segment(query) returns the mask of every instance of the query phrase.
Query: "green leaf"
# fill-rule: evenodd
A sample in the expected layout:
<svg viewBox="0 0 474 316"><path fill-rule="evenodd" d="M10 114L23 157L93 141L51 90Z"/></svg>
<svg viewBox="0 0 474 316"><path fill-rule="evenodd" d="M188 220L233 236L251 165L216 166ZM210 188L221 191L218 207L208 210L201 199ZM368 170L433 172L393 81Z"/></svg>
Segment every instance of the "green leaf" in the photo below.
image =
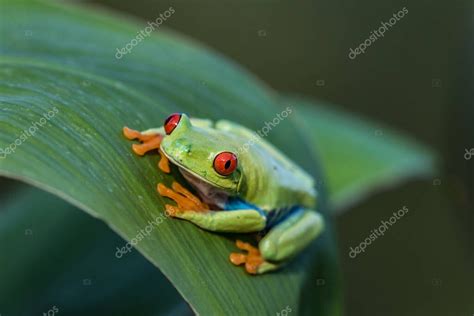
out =
<svg viewBox="0 0 474 316"><path fill-rule="evenodd" d="M157 156L150 156L140 159L131 153L129 143L120 136L120 129L124 121L133 118L145 126L153 126L153 118L164 117L167 111L161 110L151 101L101 79L47 65L19 63L2 60L1 64L0 99L2 103L0 144L2 149L25 137L22 131L34 125L39 129L33 136L29 137L0 163L0 172L5 175L21 179L59 195L93 215L102 219L127 240L131 240L154 221L160 223L149 236L138 243L137 248L169 277L195 310L201 313L216 312L246 313L252 310L259 313L275 313L288 305L297 310L300 289L307 273L309 256L304 256L282 272L260 277L251 277L228 262L228 254L235 249L233 241L201 230L189 223L167 219L163 214L165 201L155 193L156 184L160 182L170 183L168 177L157 171ZM316 243L323 249L327 236ZM49 111L52 118L48 121L42 116ZM274 302L283 302L284 306L277 306ZM47 122L42 126L38 125L42 119ZM85 80L89 82L88 86L82 85ZM111 257L116 249L110 249ZM223 304L230 301L230 305Z"/></svg>
<svg viewBox="0 0 474 316"><path fill-rule="evenodd" d="M56 306L63 315L78 315L95 314L99 310L108 315L126 314L147 315L162 313L173 309L175 305L181 302L180 296L165 277L135 250L122 260L118 260L113 254L115 247L123 247L123 240L109 229L104 223L95 219L60 199L37 189L23 185L16 185L16 189L9 193L12 198L5 197L0 200L2 207L0 213L0 242L3 246L0 255L2 266L0 270L0 309L4 315L41 315ZM11 183L3 183L4 188Z"/></svg>
<svg viewBox="0 0 474 316"><path fill-rule="evenodd" d="M282 101L287 104L291 104L297 108L296 114L296 120L311 141L311 148L319 157L324 170L325 177L329 191L331 208L335 212L341 212L350 205L378 189L399 183L411 177L424 177L435 174L435 155L427 148L381 124L377 124L334 109L333 105L318 103L301 97L285 96Z"/></svg>
<svg viewBox="0 0 474 316"><path fill-rule="evenodd" d="M168 219L163 216L164 200L154 191L158 182L170 183L172 177L158 171L156 154L138 158L130 152L130 143L121 136L122 125L143 129L160 125L164 117L171 112L184 111L194 116L215 119L227 118L258 130L267 121L272 120L281 110L272 94L251 76L221 57L161 29L138 45L131 54L120 60L114 59L115 49L128 43L144 25L126 23L120 19L65 6L34 1L2 1L0 64L0 148L11 148L13 152L0 161L0 174L27 182L59 196L105 222L125 240L130 241L154 219L160 223L135 247L166 275L195 311L201 314L275 314L289 305L295 314L312 312L321 315L336 315L340 313L340 293L338 268L330 224L321 238L303 255L282 271L254 278L228 262L228 254L235 249L233 236L205 232L186 222ZM312 156L302 154L305 150L304 142L294 142L295 133L292 123L285 121L272 131L268 138L318 179L320 172ZM326 213L324 191L321 195L320 211ZM51 117L43 120L44 114L50 112ZM35 135L26 134L31 126ZM110 249L110 256L114 256L116 249ZM319 279L325 280L322 287Z"/></svg>

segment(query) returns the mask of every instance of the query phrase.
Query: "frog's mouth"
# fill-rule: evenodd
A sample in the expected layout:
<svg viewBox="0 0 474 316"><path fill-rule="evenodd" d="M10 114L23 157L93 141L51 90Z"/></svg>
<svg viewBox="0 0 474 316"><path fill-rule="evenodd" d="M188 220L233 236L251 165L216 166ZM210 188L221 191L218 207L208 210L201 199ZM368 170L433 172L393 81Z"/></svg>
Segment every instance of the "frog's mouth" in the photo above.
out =
<svg viewBox="0 0 474 316"><path fill-rule="evenodd" d="M196 190L203 201L208 204L216 205L222 208L224 207L229 195L226 191L207 182L185 169L178 166L179 170L188 183Z"/></svg>
<svg viewBox="0 0 474 316"><path fill-rule="evenodd" d="M208 204L212 204L222 207L226 204L225 203L230 195L228 191L224 188L207 180L196 174L178 162L167 154L166 151L161 148L163 153L173 165L177 166L180 172L186 180L197 192L203 201Z"/></svg>

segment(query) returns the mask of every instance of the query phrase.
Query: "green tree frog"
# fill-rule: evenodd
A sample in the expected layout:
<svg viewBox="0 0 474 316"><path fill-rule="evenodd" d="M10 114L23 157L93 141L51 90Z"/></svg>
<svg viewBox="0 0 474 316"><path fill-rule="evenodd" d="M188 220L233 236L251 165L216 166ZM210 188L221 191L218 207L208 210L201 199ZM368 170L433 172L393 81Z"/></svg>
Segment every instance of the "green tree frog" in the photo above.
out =
<svg viewBox="0 0 474 316"><path fill-rule="evenodd" d="M214 122L209 120L190 118L185 113L174 113L165 120L164 126L140 132L125 127L123 133L129 140L137 139L143 143L133 145L133 149L139 156L157 148L162 156L159 166L162 171L170 172L168 161L178 169L191 187L195 189L197 196L192 193L176 182L169 188L162 184L158 184L158 192L163 196L173 199L178 206L166 205L167 212L174 217L189 221L208 231L242 233L261 232L264 237L259 240L258 248L237 239L236 246L248 253L231 253L229 259L235 265L245 264L246 271L251 274L260 274L277 269L300 252L321 234L324 228L324 218L315 210L317 194L312 177L263 138L256 139L254 132L238 124L224 120Z"/></svg>

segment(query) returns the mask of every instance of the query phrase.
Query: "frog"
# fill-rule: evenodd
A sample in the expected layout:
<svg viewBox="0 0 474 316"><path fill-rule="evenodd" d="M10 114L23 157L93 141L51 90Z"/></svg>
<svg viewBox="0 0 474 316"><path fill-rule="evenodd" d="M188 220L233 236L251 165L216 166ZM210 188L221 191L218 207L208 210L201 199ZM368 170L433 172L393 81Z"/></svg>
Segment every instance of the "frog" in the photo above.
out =
<svg viewBox="0 0 474 316"><path fill-rule="evenodd" d="M314 178L263 137L258 137L255 132L244 126L229 120L214 120L190 117L184 113L173 113L167 117L162 126L139 132L124 126L123 133L127 139L141 141L132 145L132 149L140 157L153 150L157 150L161 156L158 169L170 174L170 165L177 168L190 189L174 181L171 188L160 182L157 186L157 191L163 197L174 201L177 205L165 204L166 212L170 217L191 222L205 230L217 233L229 233L256 234L258 245L238 239L234 243L239 250L229 254L229 261L236 266L243 265L248 274L257 275L280 269L308 247L324 231L325 223L323 216L316 209L318 195Z"/></svg>

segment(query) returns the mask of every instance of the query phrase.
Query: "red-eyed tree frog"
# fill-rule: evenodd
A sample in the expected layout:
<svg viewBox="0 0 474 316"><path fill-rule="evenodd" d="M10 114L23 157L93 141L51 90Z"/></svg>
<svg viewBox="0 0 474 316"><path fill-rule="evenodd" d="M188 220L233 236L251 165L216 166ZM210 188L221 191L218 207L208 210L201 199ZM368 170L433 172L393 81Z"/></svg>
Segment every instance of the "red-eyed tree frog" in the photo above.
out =
<svg viewBox="0 0 474 316"><path fill-rule="evenodd" d="M158 184L158 192L163 196L170 198L176 202L178 206L166 205L166 210L171 216L189 221L206 230L217 232L228 232L241 233L262 232L263 237L258 243L258 248L237 239L236 246L248 253L231 253L229 259L235 265L245 264L246 271L251 274L260 274L276 269L300 252L321 234L324 228L324 218L315 210L317 194L312 177L267 141L256 137L254 132L238 124L224 120L213 122L209 120L190 118L184 113L174 113L166 119L163 127L140 132L125 127L123 131L128 140L137 139L143 143L133 145L134 152L142 156L148 151L158 149L162 157L159 166L164 172L170 172L168 161L178 169L189 184L197 193L197 197L175 181L170 189L162 184Z"/></svg>

